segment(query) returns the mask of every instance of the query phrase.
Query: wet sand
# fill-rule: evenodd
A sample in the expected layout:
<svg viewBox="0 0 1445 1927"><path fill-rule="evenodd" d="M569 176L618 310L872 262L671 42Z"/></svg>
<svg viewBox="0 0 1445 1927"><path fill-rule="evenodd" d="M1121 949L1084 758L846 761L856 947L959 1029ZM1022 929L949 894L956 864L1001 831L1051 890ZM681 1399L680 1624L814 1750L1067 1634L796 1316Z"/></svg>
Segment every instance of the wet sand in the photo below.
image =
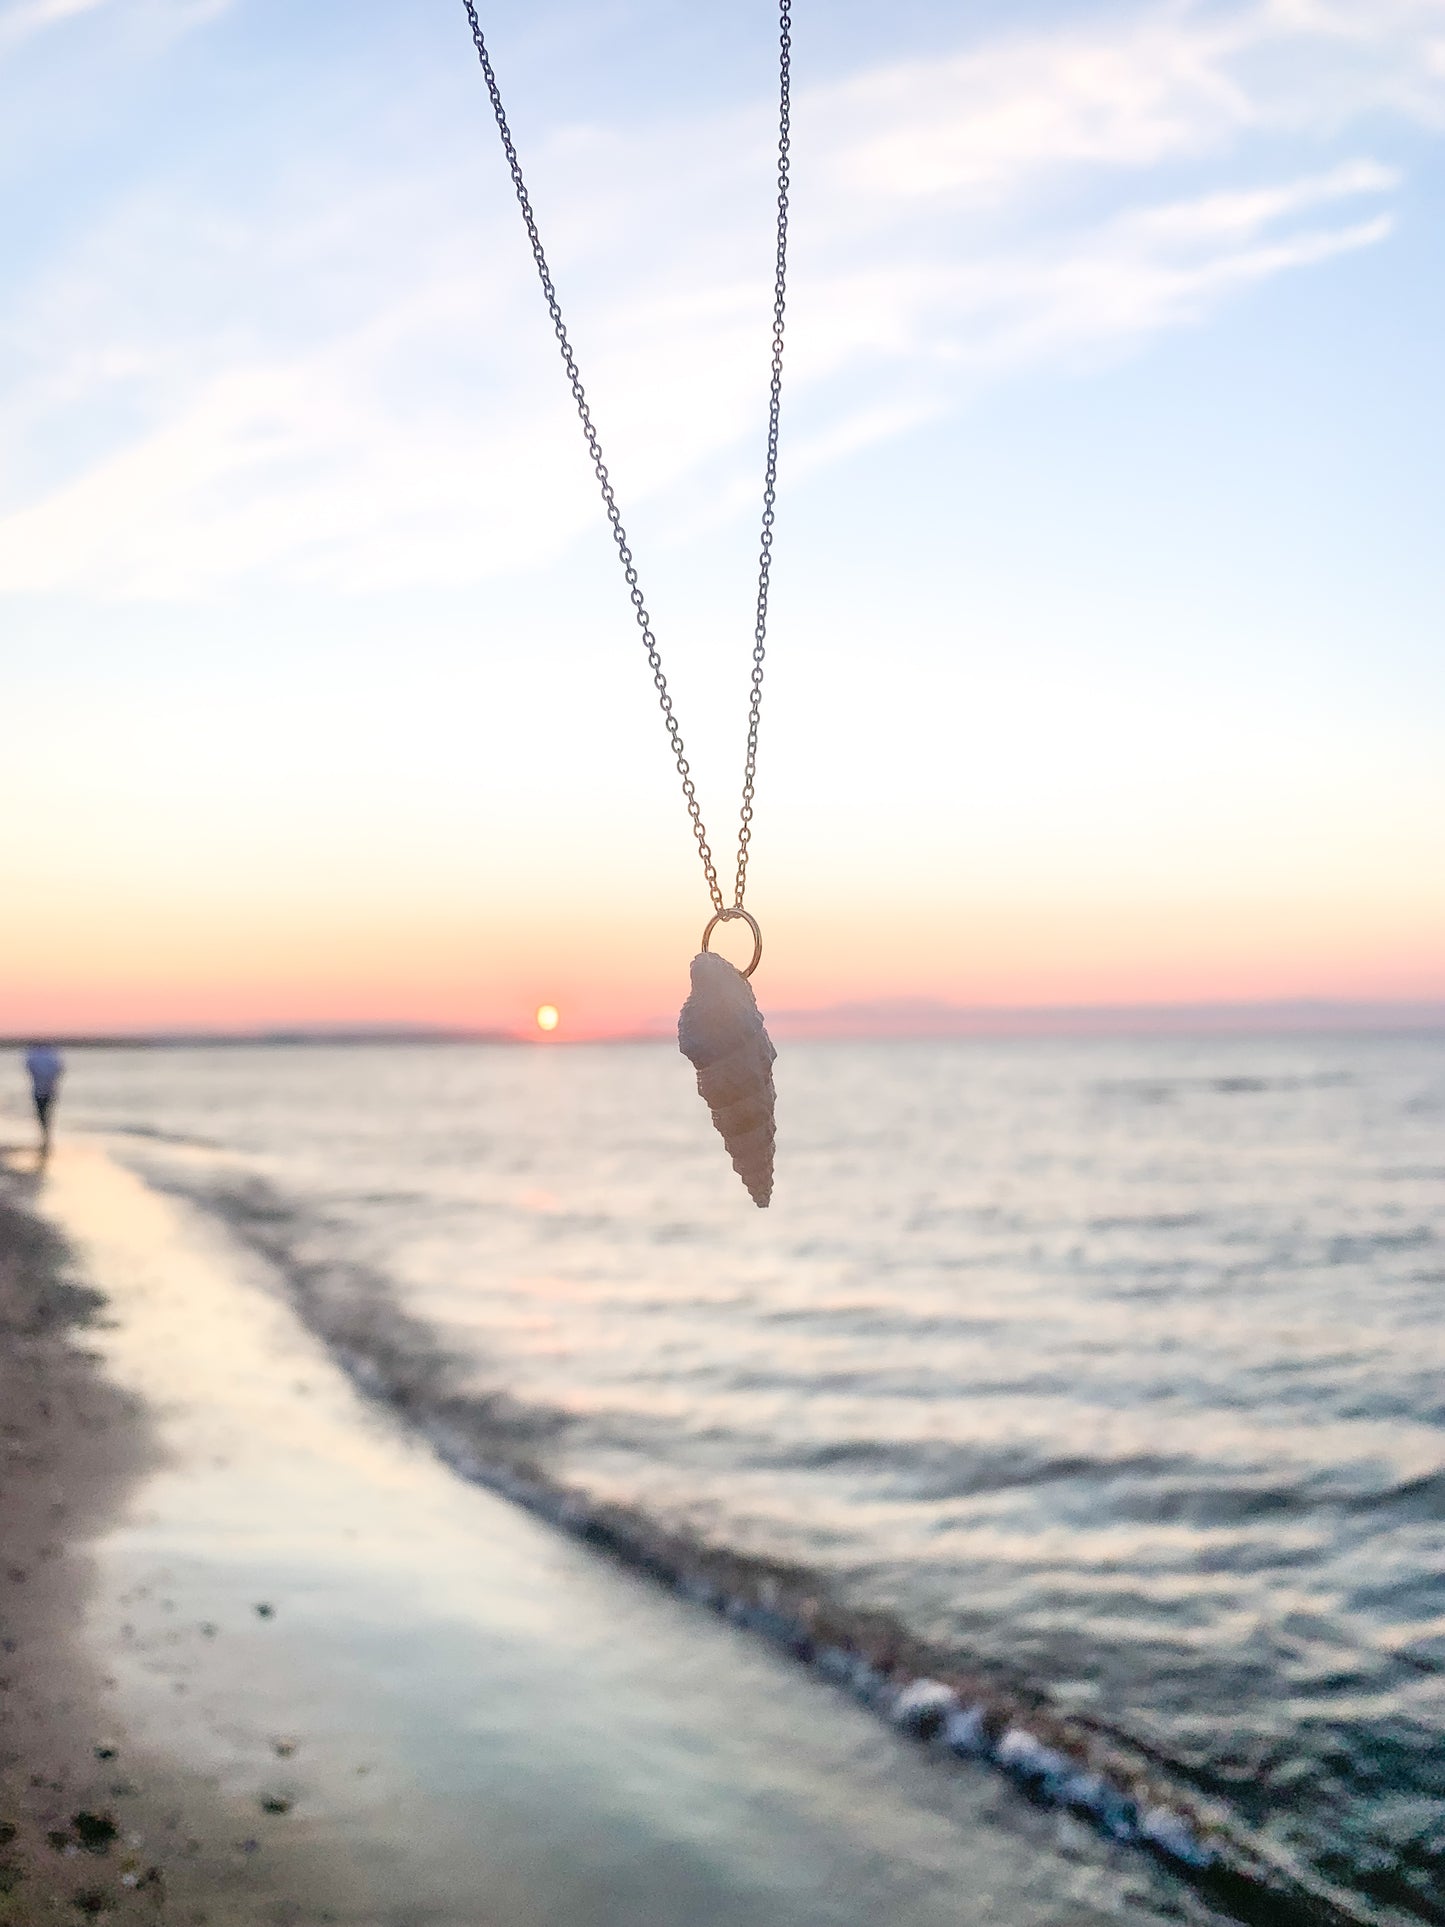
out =
<svg viewBox="0 0 1445 1927"><path fill-rule="evenodd" d="M95 1346L107 1313L102 1295L80 1281L65 1243L30 1211L40 1187L28 1157L9 1152L0 1166L0 1921L11 1927L54 1921L288 1922L326 1918L325 1869L305 1869L286 1851L258 1864L247 1843L254 1821L242 1803L226 1798L187 1762L124 1742L113 1717L114 1689L103 1652L85 1635L85 1613L98 1577L91 1548L161 1462L160 1442L140 1400L107 1377Z"/></svg>
<svg viewBox="0 0 1445 1927"><path fill-rule="evenodd" d="M902 1740L766 1647L452 1475L385 1410L367 1403L298 1322L264 1266L144 1187L97 1148L63 1146L41 1182L10 1173L0 1193L63 1231L80 1276L104 1288L104 1310L62 1288L63 1250L13 1213L0 1220L5 1561L27 1577L0 1580L8 1640L0 1819L15 1827L0 1921L80 1919L75 1897L120 1919L383 1922L399 1927L637 1927L695 1922L729 1927L1064 1926L1177 1908L1177 1918L1207 1918L1200 1903L1137 1855L1115 1853L1066 1816L1035 1810L988 1771L940 1775Z"/></svg>

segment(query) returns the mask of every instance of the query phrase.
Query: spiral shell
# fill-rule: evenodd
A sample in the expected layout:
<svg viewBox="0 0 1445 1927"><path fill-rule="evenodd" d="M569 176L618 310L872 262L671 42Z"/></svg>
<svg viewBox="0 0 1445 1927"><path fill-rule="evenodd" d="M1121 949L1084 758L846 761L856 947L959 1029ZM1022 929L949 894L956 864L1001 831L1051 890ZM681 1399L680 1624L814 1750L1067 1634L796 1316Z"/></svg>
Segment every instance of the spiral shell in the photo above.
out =
<svg viewBox="0 0 1445 1927"><path fill-rule="evenodd" d="M766 1208L772 1193L775 1134L772 1066L776 1056L747 979L720 954L703 950L692 960L691 992L679 1016L679 1047L696 1068L698 1086L737 1171L757 1206Z"/></svg>

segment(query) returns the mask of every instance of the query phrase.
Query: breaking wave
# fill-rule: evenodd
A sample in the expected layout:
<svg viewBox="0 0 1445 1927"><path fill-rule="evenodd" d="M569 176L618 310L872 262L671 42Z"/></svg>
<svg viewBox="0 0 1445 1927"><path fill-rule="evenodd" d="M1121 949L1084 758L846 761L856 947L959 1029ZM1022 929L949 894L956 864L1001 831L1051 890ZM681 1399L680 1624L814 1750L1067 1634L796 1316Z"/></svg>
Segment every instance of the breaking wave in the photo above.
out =
<svg viewBox="0 0 1445 1927"><path fill-rule="evenodd" d="M211 1214L270 1265L302 1320L329 1348L360 1390L423 1435L455 1473L496 1491L615 1560L791 1655L826 1687L852 1696L932 1755L942 1770L997 1771L1030 1801L1055 1808L1129 1850L1151 1854L1227 1915L1263 1927L1374 1927L1403 1918L1445 1920L1420 1883L1379 1865L1346 1887L1253 1827L1236 1772L1170 1752L1102 1709L1060 1706L1043 1683L996 1656L927 1637L898 1609L860 1607L825 1568L769 1557L594 1490L558 1469L574 1416L477 1382L477 1357L458 1352L400 1303L389 1279L365 1265L308 1250L315 1222L262 1179L201 1179L196 1171L146 1170L150 1181ZM999 1485L1075 1476L1084 1466L1060 1462L997 1468ZM1368 1498L1439 1507L1443 1483L1437 1478ZM1306 1504L1306 1494L1257 1490L1248 1501L1254 1512ZM819 1450L834 1463L869 1450L858 1443ZM1416 1654L1408 1663L1445 1672L1436 1658ZM1197 1522L1207 1501L1196 1487L1191 1498ZM146 1131L156 1141L180 1142L170 1133Z"/></svg>

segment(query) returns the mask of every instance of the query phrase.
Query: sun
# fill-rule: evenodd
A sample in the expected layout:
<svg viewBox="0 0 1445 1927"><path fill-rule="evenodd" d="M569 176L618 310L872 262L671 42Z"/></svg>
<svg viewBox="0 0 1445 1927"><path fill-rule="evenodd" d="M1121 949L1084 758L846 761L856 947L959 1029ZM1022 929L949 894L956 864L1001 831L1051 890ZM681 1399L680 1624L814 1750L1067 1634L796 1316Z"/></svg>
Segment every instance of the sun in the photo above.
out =
<svg viewBox="0 0 1445 1927"><path fill-rule="evenodd" d="M551 1033L556 1029L560 1021L560 1014L556 1006L546 1003L538 1007L535 1014L535 1021L539 1030L545 1033Z"/></svg>

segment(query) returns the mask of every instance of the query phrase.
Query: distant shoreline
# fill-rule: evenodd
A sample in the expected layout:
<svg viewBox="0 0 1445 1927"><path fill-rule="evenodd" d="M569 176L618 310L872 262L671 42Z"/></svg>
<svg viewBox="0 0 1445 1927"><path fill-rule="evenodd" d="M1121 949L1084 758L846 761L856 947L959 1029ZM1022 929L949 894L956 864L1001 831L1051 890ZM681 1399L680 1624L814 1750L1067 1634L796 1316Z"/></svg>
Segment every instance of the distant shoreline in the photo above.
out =
<svg viewBox="0 0 1445 1927"><path fill-rule="evenodd" d="M440 1027L366 1028L289 1027L252 1031L182 1031L94 1033L69 1033L37 1030L0 1037L0 1049L22 1049L40 1037L62 1049L140 1048L163 1049L230 1047L294 1048L327 1045L343 1047L457 1044L515 1044L530 1040L517 1034L500 1031L473 1031Z"/></svg>
<svg viewBox="0 0 1445 1927"><path fill-rule="evenodd" d="M1431 1034L1445 1031L1445 1000L1296 999L1162 1004L1046 1006L965 1006L920 999L881 1000L807 1009L767 1010L769 1029L778 1040L882 1042L1128 1037L1251 1036L1326 1034ZM556 1047L567 1043L597 1045L671 1041L672 1021L659 1018L653 1027L576 1037L418 1024L282 1025L241 1031L197 1029L130 1032L44 1033L36 1031L0 1036L0 1049L21 1049L41 1035L64 1049L337 1048L457 1045Z"/></svg>

